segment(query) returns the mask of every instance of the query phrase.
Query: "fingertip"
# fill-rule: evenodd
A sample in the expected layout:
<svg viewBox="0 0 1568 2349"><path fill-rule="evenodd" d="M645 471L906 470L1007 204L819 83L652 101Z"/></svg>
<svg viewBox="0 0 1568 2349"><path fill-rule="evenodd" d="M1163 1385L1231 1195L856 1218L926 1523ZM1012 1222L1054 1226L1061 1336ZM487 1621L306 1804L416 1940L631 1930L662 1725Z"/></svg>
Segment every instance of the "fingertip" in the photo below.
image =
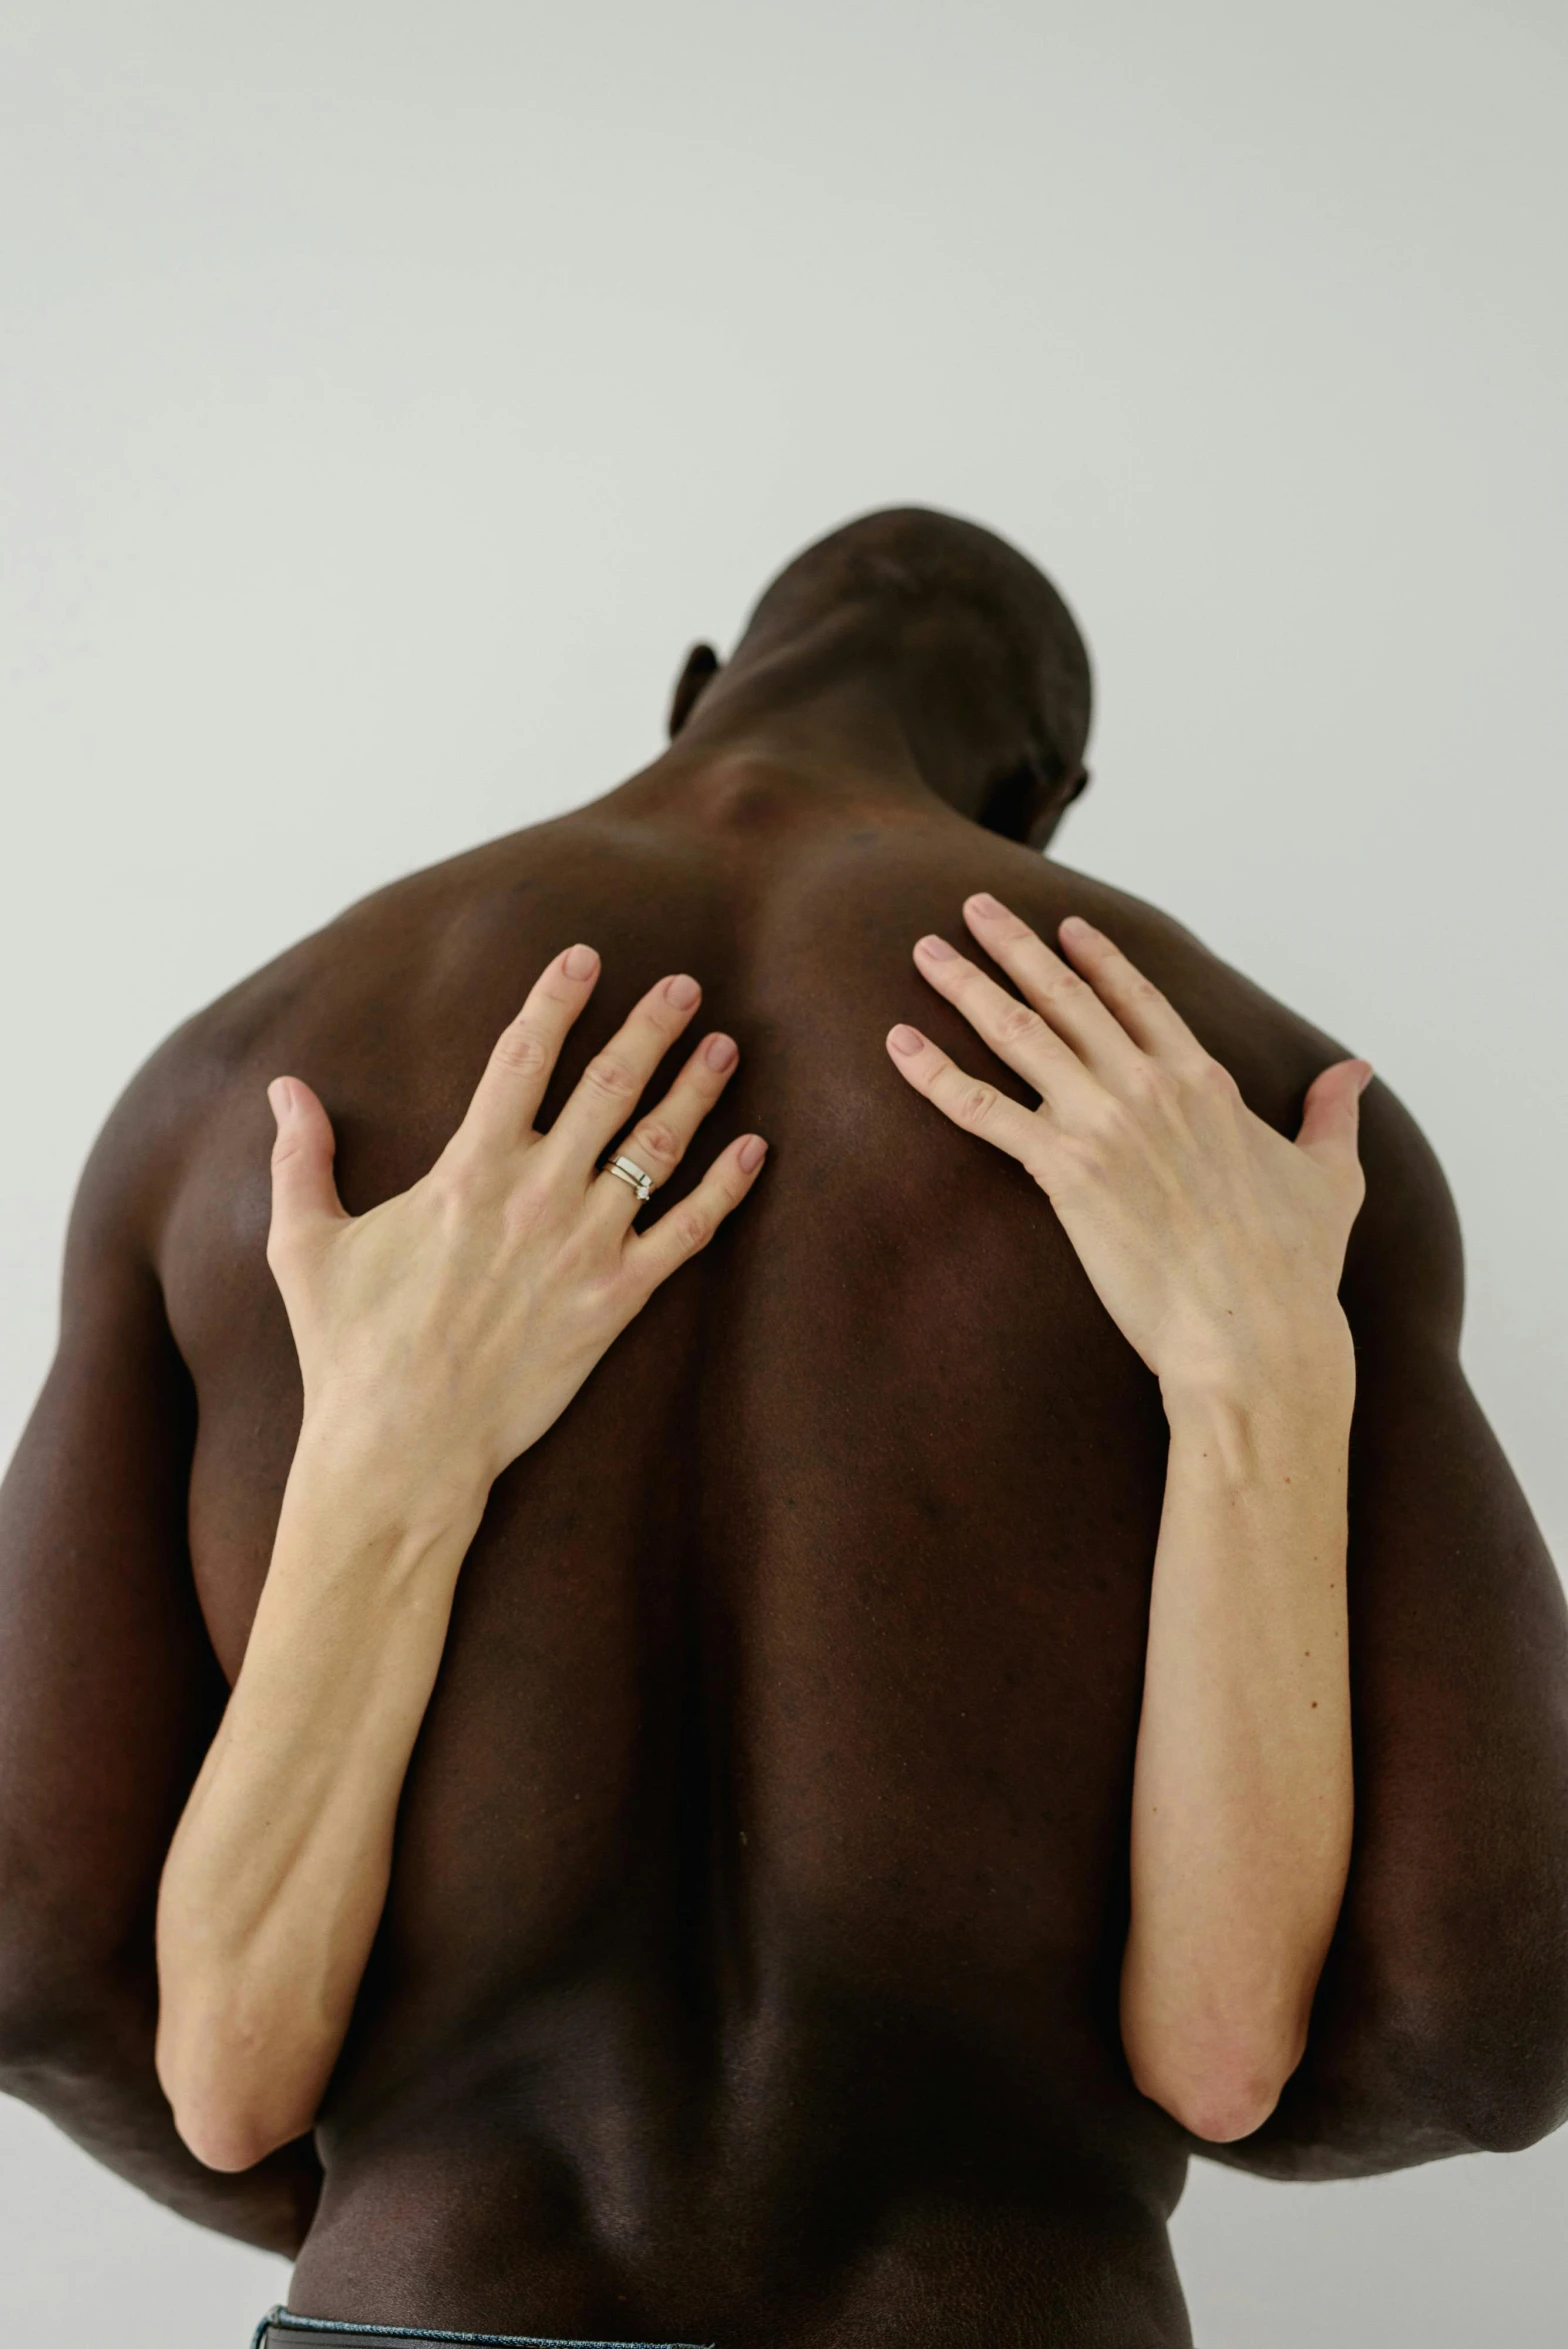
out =
<svg viewBox="0 0 1568 2349"><path fill-rule="evenodd" d="M1058 935L1066 940L1084 942L1092 940L1100 935L1084 917L1071 913L1058 924Z"/></svg>
<svg viewBox="0 0 1568 2349"><path fill-rule="evenodd" d="M285 1076L272 1080L267 1087L267 1097L275 1118L280 1122L291 1113L294 1103L294 1088L291 1079Z"/></svg>
<svg viewBox="0 0 1568 2349"><path fill-rule="evenodd" d="M907 1024L899 1023L888 1032L886 1043L891 1052L902 1057L913 1056L923 1048L924 1039L920 1032Z"/></svg>
<svg viewBox="0 0 1568 2349"><path fill-rule="evenodd" d="M738 1047L732 1037L717 1031L705 1040L701 1048L701 1057L705 1065L715 1073L724 1074L734 1068L739 1056Z"/></svg>
<svg viewBox="0 0 1568 2349"><path fill-rule="evenodd" d="M563 975L578 981L585 981L596 975L600 964L600 958L595 950L583 943L573 945L562 958Z"/></svg>
<svg viewBox="0 0 1568 2349"><path fill-rule="evenodd" d="M742 1139L737 1150L737 1160L742 1172L751 1175L760 1167L767 1153L768 1145L765 1139L757 1134L751 1134Z"/></svg>
<svg viewBox="0 0 1568 2349"><path fill-rule="evenodd" d="M1321 1087L1325 1098L1356 1104L1374 1074L1371 1063L1359 1058L1348 1058L1338 1063L1333 1063L1321 1070L1308 1089L1310 1093Z"/></svg>

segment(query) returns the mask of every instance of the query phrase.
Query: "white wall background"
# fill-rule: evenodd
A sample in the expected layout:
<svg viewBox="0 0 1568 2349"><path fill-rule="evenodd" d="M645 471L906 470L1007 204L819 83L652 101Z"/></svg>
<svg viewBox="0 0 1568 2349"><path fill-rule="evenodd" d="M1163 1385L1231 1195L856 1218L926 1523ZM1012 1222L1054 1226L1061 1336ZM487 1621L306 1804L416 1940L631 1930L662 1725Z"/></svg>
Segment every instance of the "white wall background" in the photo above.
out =
<svg viewBox="0 0 1568 2349"><path fill-rule="evenodd" d="M1568 465L1565 454L1568 19L1554 0L870 0L571 0L269 0L10 0L0 20L0 774L4 777L1 1433L18 1428L51 1346L55 1261L75 1169L124 1075L183 1013L383 878L596 794L650 753L673 666L693 634L733 635L751 591L800 542L868 505L918 499L992 522L1045 562L1079 609L1099 662L1096 786L1061 842L1066 858L1147 893L1379 1065L1438 1143L1459 1197L1472 1267L1468 1362L1551 1537L1568 1551L1562 1198ZM1557 2349L1566 2332L1568 2136L1513 2160L1474 2160L1349 2188L1279 2189L1199 2165L1176 2227L1201 2349ZM51 2349L239 2349L285 2271L144 2204L18 2106L0 2106L0 2334Z"/></svg>

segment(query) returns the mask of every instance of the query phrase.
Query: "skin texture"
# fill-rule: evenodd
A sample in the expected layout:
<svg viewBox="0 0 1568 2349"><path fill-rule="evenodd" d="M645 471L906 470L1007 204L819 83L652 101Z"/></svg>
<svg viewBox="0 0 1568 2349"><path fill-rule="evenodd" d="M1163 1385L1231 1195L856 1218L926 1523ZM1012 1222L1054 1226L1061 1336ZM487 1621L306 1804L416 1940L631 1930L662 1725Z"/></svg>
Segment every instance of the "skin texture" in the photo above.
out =
<svg viewBox="0 0 1568 2349"><path fill-rule="evenodd" d="M1033 1095L917 973L910 947L989 889L1046 938L1079 912L1126 947L1277 1133L1296 1133L1308 1084L1342 1053L1155 912L981 827L998 810L1038 843L1077 783L1087 700L1053 634L1027 694L953 525L896 515L794 573L729 671L688 664L671 754L602 802L384 890L202 1013L138 1077L93 1154L72 1226L60 1355L6 1486L0 1520L0 2055L6 2083L164 2201L248 2239L300 2251L290 2305L316 2315L498 2331L735 2343L924 2342L1006 2326L1087 2349L1188 2341L1165 2233L1192 2141L1134 2086L1118 2033L1134 1754L1168 1438L1157 1380L1117 1330L1027 1172L934 1114L892 1067L882 1038L903 1020L1019 1102ZM295 1072L333 1116L340 1195L354 1214L407 1189L439 1156L529 983L573 937L600 948L604 975L551 1080L542 1127L639 996L667 970L691 970L742 1058L667 1206L740 1134L766 1133L771 1158L753 1198L626 1329L557 1424L498 1481L457 1584L443 1664L407 1772L386 1909L315 2138L236 2176L208 2172L180 2145L154 2071L153 1913L160 1872L254 1620L302 1414L295 1344L266 1257L271 1077ZM1305 2055L1268 2123L1224 2156L1278 2176L1346 2176L1539 2137L1568 2103L1568 1637L1551 1563L1459 1370L1460 1249L1441 1174L1385 1085L1361 1102L1366 1191L1340 1292L1358 1351L1348 1565L1357 1841ZM951 612L923 588L922 562L961 579ZM1018 579L1019 630L1045 609Z"/></svg>

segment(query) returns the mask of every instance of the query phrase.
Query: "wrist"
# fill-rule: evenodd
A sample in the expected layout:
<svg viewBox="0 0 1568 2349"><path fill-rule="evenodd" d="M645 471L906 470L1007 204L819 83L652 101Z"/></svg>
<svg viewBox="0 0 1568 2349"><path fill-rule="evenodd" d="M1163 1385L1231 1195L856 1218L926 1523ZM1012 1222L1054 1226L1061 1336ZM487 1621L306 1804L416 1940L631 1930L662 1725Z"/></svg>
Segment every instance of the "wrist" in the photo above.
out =
<svg viewBox="0 0 1568 2349"><path fill-rule="evenodd" d="M1349 1324L1336 1299L1329 1310L1279 1319L1229 1317L1225 1328L1188 1339L1159 1368L1161 1396L1169 1420L1218 1411L1247 1420L1277 1416L1282 1410L1348 1424L1355 1396L1355 1354Z"/></svg>
<svg viewBox="0 0 1568 2349"><path fill-rule="evenodd" d="M493 1475L478 1456L456 1445L432 1446L379 1419L325 1403L307 1404L289 1478L289 1494L318 1506L347 1507L361 1527L436 1537L449 1531L475 1528L482 1515Z"/></svg>

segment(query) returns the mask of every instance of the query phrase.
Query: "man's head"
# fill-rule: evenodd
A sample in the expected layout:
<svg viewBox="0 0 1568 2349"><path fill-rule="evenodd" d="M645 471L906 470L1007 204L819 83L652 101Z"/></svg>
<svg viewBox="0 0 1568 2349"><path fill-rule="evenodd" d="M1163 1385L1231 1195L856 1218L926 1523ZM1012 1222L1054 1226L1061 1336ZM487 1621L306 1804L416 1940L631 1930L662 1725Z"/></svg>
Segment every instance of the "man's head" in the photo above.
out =
<svg viewBox="0 0 1568 2349"><path fill-rule="evenodd" d="M728 664L722 667L708 645L694 647L676 689L669 726L673 737L711 691L714 715L736 690L808 696L852 678L872 690L894 710L927 782L962 812L1005 836L1042 845L1087 779L1082 759L1090 723L1091 681L1087 651L1070 613L1048 579L1014 547L977 525L925 509L901 507L861 517L805 549L765 589Z"/></svg>

